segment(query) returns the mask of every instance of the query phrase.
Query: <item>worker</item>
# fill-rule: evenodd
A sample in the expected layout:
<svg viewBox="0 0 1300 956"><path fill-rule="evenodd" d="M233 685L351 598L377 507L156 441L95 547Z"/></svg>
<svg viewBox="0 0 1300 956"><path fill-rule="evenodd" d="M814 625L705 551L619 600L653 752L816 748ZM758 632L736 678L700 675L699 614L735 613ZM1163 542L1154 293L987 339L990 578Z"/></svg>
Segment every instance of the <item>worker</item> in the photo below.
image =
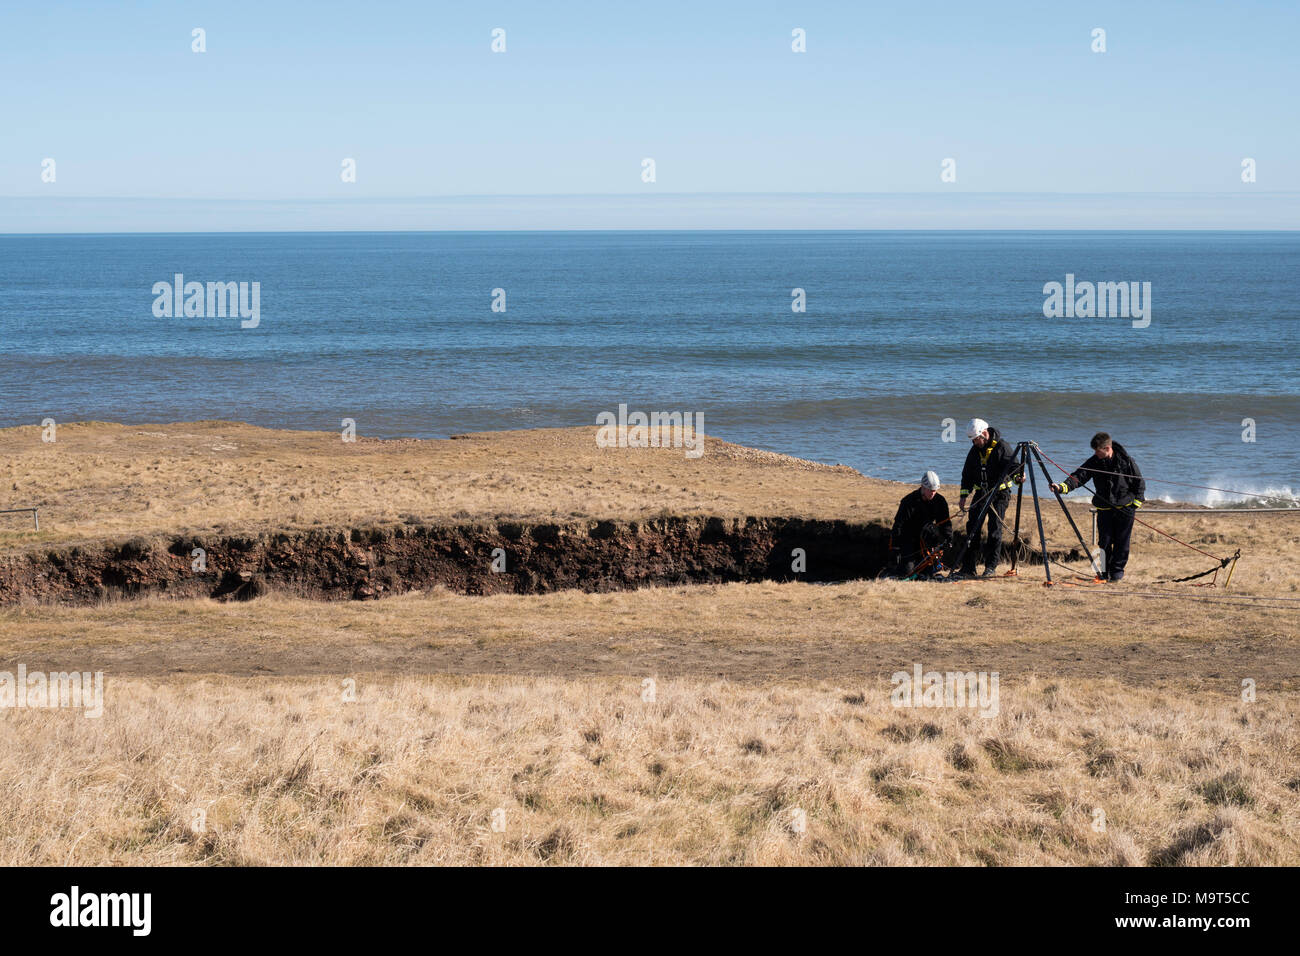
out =
<svg viewBox="0 0 1300 956"><path fill-rule="evenodd" d="M1098 540L1104 556L1103 571L1108 582L1115 583L1122 581L1129 556L1131 536L1136 510L1141 507L1145 498L1145 482L1137 465L1121 444L1115 441L1105 432L1098 432L1091 440L1092 456L1054 488L1064 495L1092 480L1094 489L1093 506L1097 508Z"/></svg>
<svg viewBox="0 0 1300 956"><path fill-rule="evenodd" d="M970 497L969 512L979 520L967 523L967 538L961 567L955 579L975 576L977 558L980 552L982 526L988 526L983 543L984 578L993 578L1000 560L1006 510L1010 500L1010 491L1017 482L1023 481L1023 475L1017 461L1014 447L1004 441L998 429L992 427L983 419L973 418L968 425L966 433L972 444L963 466L958 512L966 514Z"/></svg>
<svg viewBox="0 0 1300 956"><path fill-rule="evenodd" d="M890 538L890 565L899 576L906 578L916 573L919 566L923 575L932 577L942 560L936 555L933 560L929 557L936 548L943 549L951 544L951 526L948 502L940 492L940 479L934 471L927 471L922 478L919 487L902 498L895 517Z"/></svg>

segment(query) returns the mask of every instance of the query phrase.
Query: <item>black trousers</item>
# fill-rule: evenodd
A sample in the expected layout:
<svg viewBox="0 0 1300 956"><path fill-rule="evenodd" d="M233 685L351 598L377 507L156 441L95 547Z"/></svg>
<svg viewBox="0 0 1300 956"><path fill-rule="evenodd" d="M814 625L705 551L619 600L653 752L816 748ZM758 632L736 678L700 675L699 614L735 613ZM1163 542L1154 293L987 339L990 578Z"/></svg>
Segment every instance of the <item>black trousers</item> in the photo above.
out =
<svg viewBox="0 0 1300 956"><path fill-rule="evenodd" d="M1108 578L1112 578L1124 572L1129 555L1131 537L1136 509L1132 507L1106 509L1098 511L1098 540L1105 557L1104 569Z"/></svg>
<svg viewBox="0 0 1300 956"><path fill-rule="evenodd" d="M976 559L981 547L981 532L986 526L987 534L983 536L982 558L986 568L996 568L1000 559L1006 512L1010 499L1010 491L1004 490L993 493L985 516L976 525L973 520L983 506L985 498L973 497L969 510L972 517L967 523L967 532L970 537L963 559L962 572L974 573L976 565Z"/></svg>

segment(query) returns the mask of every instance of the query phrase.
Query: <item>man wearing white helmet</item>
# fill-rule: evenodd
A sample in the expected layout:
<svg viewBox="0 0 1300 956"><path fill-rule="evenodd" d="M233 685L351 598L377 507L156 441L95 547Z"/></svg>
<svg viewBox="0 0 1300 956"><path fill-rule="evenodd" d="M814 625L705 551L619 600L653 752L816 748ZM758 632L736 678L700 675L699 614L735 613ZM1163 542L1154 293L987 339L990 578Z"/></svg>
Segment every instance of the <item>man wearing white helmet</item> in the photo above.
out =
<svg viewBox="0 0 1300 956"><path fill-rule="evenodd" d="M984 577L993 577L1000 560L1006 509L1010 500L1010 492L1016 481L1024 479L1018 470L1014 447L1002 439L1000 432L981 419L975 418L968 424L967 435L972 444L962 471L958 512L967 513L967 498L971 498L969 511L977 517L987 501L988 507L978 523L967 522L967 540L960 572L960 576L974 576L980 549L982 528L987 521L987 532L983 544Z"/></svg>
<svg viewBox="0 0 1300 956"><path fill-rule="evenodd" d="M927 471L921 481L920 486L902 499L895 518L890 539L890 565L902 577L910 577L917 569L918 565L925 565L922 574L932 574L938 562L925 562L925 555L934 548L947 546L952 538L948 502L939 492L940 482L936 472Z"/></svg>

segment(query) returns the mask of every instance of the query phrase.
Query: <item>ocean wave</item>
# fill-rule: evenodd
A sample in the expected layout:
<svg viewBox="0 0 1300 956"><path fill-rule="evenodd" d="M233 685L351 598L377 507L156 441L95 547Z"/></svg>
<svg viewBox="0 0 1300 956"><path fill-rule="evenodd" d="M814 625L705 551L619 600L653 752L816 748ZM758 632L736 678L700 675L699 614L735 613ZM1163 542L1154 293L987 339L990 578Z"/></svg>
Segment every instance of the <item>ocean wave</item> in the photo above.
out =
<svg viewBox="0 0 1300 956"><path fill-rule="evenodd" d="M1281 508L1300 509L1300 491L1288 485L1267 485L1217 480L1212 483L1217 490L1203 490L1191 499L1197 503L1212 507L1231 508Z"/></svg>

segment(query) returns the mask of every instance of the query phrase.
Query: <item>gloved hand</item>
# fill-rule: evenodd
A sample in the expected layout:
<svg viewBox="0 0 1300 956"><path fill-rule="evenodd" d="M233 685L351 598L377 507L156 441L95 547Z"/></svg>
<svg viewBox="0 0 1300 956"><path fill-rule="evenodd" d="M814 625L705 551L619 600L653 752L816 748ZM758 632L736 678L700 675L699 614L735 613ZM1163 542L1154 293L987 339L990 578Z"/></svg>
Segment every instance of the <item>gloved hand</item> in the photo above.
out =
<svg viewBox="0 0 1300 956"><path fill-rule="evenodd" d="M1143 506L1143 501L1135 499L1134 504L1134 508L1139 508Z"/></svg>
<svg viewBox="0 0 1300 956"><path fill-rule="evenodd" d="M1067 482L1061 482L1052 486L1052 489L1062 494L1069 494L1070 488Z"/></svg>

